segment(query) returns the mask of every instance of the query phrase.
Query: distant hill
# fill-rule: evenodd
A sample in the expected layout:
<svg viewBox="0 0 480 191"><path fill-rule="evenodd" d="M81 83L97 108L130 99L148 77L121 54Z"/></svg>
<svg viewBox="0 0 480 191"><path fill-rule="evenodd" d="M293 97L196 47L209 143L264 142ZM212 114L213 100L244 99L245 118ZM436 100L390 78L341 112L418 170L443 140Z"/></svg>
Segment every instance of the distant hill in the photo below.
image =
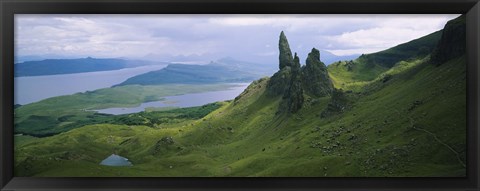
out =
<svg viewBox="0 0 480 191"><path fill-rule="evenodd" d="M227 82L249 82L262 77L270 75L276 70L274 66L266 66L254 63L236 60L232 58L225 58L217 61L213 61L209 64L205 65L175 64L171 64L161 70L153 71L132 77L117 86L136 84L143 85L172 84L172 83L191 84L216 83Z"/></svg>
<svg viewBox="0 0 480 191"><path fill-rule="evenodd" d="M337 85L347 89L360 83L373 80L402 61L410 61L425 57L431 53L436 47L442 35L443 29L420 38L396 46L379 52L368 54L364 54L356 59L347 61L341 61L328 65L328 72L335 78L334 83Z"/></svg>
<svg viewBox="0 0 480 191"><path fill-rule="evenodd" d="M146 65L155 64L154 62L137 60L113 59L100 59L88 57L89 58L71 59L49 59L38 61L28 61L16 64L15 65L14 77L31 76L53 75L62 74L67 74L88 72L103 71L116 70L126 68L137 67Z"/></svg>
<svg viewBox="0 0 480 191"><path fill-rule="evenodd" d="M380 52L369 54L365 54L359 57L359 59L372 64L376 64L385 67L390 68L394 66L398 62L404 60L413 59L423 57L431 53L436 46L442 35L442 30L430 34L421 38L410 41L396 46Z"/></svg>
<svg viewBox="0 0 480 191"><path fill-rule="evenodd" d="M322 60L325 64L325 65L329 65L335 62L347 60L353 60L359 57L361 55L357 54L352 55L340 56L336 55L328 51L322 50L320 50L320 52Z"/></svg>
<svg viewBox="0 0 480 191"><path fill-rule="evenodd" d="M243 61L230 57L226 57L215 61L210 62L211 65L218 66L222 66L227 67L234 70L245 71L262 76L269 76L275 72L278 68L278 66L276 65L261 64L247 61Z"/></svg>

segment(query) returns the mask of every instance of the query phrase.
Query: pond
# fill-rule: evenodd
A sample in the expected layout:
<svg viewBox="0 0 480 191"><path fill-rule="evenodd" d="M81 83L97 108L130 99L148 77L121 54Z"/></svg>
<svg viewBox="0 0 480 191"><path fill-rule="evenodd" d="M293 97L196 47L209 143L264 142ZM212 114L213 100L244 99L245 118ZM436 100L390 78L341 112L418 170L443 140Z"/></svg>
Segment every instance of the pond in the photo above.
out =
<svg viewBox="0 0 480 191"><path fill-rule="evenodd" d="M115 154L112 154L101 162L100 165L111 166L133 166L131 162L126 158Z"/></svg>

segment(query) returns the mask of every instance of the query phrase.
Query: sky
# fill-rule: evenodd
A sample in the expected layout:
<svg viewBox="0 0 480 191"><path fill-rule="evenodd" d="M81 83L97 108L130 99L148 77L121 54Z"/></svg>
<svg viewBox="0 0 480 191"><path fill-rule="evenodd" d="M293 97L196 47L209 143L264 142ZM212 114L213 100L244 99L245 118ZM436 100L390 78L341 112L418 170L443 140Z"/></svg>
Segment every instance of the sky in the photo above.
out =
<svg viewBox="0 0 480 191"><path fill-rule="evenodd" d="M278 62L278 40L280 32L284 31L293 52L298 52L301 61L304 61L309 51L314 47L340 56L362 54L377 52L426 35L442 29L448 20L458 17L458 14L423 15L71 15L28 15L16 14L15 19L15 54L16 58L30 57L39 59L54 58L82 58L86 57L142 59L164 61L204 62L225 57L232 57L239 60L274 63Z"/></svg>

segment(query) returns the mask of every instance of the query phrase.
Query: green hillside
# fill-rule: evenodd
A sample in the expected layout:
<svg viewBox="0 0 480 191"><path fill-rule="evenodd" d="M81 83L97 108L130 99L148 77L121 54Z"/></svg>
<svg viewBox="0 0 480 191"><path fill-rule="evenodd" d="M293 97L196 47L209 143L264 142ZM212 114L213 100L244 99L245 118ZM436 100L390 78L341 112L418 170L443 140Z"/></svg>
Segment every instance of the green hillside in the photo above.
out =
<svg viewBox="0 0 480 191"><path fill-rule="evenodd" d="M466 54L447 56L448 60L440 62L431 59L446 46L436 43L426 55L413 51L407 59L403 57L393 65L375 64L369 70L366 62L355 61L352 65L354 72L339 70L340 63L327 68L320 60L318 49L313 49L306 59L306 67L300 67L300 58L291 51L283 31L279 42L280 56L279 71L269 78L262 78L251 83L247 89L233 100L200 107L170 111L145 112L121 116L105 116L104 121L83 126L57 135L41 138L19 136L15 137L17 144L15 148L15 176L111 176L222 177L226 176L241 177L283 177L287 176L320 177L466 177ZM99 162L114 153L126 157L132 162L133 166L120 167L100 166ZM414 50L420 50L424 43L414 43L407 46ZM448 42L452 35L442 35L441 41ZM310 83L313 79L322 81L317 83ZM450 34L461 34L453 30Z"/></svg>
<svg viewBox="0 0 480 191"><path fill-rule="evenodd" d="M274 70L272 66L240 61L230 58L226 58L204 65L174 64L170 64L165 68L132 77L116 86L131 85L151 85L174 84L197 84L220 83L250 82L254 80L271 74Z"/></svg>
<svg viewBox="0 0 480 191"><path fill-rule="evenodd" d="M336 62L328 66L329 74L333 81L336 88L339 88L351 90L358 90L358 88L365 84L366 81L370 81L376 78L381 74L391 68L401 61L411 61L423 58L429 55L435 48L442 35L442 31L437 31L424 37L401 44L386 50L370 54L364 54L354 60Z"/></svg>
<svg viewBox="0 0 480 191"><path fill-rule="evenodd" d="M227 104L200 120L188 120L160 128L137 126L102 124L82 127L62 134L34 141L16 150L17 170L15 175L56 176L461 176L465 175L465 124L465 91L464 64L465 56L451 61L439 68L423 63L411 69L395 75L387 87L376 87L380 89L368 96L346 95L357 103L347 112L326 118L320 118L319 114L327 107L328 98L312 101L296 114L275 116L280 98L272 99L265 96L266 79L253 85L237 100ZM99 166L98 163L114 152L129 158L135 165L131 167L111 167ZM160 141L165 137L173 137L174 143L165 145ZM424 89L420 95L415 94L419 88Z"/></svg>
<svg viewBox="0 0 480 191"><path fill-rule="evenodd" d="M94 110L116 107L134 107L139 105L144 102L159 101L166 96L222 90L229 89L233 85L225 84L203 84L199 85L179 84L169 84L167 85L156 85L146 86L132 85L106 88L63 96L54 97L37 102L21 106L15 109L15 127L14 132L17 134L29 135L39 137L46 137L64 132L90 124L94 124L106 122L110 119L109 115L95 112Z"/></svg>

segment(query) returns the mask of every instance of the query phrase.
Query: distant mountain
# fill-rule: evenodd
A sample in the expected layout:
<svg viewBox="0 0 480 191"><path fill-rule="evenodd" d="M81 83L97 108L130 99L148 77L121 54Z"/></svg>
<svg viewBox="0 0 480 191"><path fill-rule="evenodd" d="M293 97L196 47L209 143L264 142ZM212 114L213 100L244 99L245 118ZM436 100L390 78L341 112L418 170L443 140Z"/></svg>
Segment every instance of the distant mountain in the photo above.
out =
<svg viewBox="0 0 480 191"><path fill-rule="evenodd" d="M171 64L161 70L153 71L130 78L118 85L118 86L135 84L144 85L167 84L175 83L190 84L215 83L228 82L249 82L262 77L270 75L276 70L275 66L271 66L236 60L232 58L224 58L217 61L213 61L208 64L204 65L180 64Z"/></svg>
<svg viewBox="0 0 480 191"><path fill-rule="evenodd" d="M336 55L328 51L324 50L320 50L320 54L323 62L327 65L329 65L335 62L347 60L353 60L359 57L361 55L357 54L352 55L340 56Z"/></svg>
<svg viewBox="0 0 480 191"><path fill-rule="evenodd" d="M89 58L71 59L49 59L38 61L28 61L16 64L14 73L15 77L30 76L54 75L61 74L67 74L89 72L102 71L117 70L119 69L137 67L147 65L156 64L160 64L154 62L148 61L136 60L114 59L100 59L88 57Z"/></svg>
<svg viewBox="0 0 480 191"><path fill-rule="evenodd" d="M70 56L65 55L49 54L44 54L40 55L29 55L15 56L14 60L15 64L16 64L29 61L37 61L49 59L72 59L72 57ZM89 57L87 56L77 56L77 58L85 57Z"/></svg>
<svg viewBox="0 0 480 191"><path fill-rule="evenodd" d="M220 60L209 62L213 65L224 66L234 70L245 71L262 76L269 76L274 73L277 69L278 66L275 64L263 64L246 61L237 60L237 59L230 57L224 57L226 58L218 59Z"/></svg>
<svg viewBox="0 0 480 191"><path fill-rule="evenodd" d="M197 54L181 55L173 55L158 53L151 53L139 58L141 60L147 60L154 61L161 60L167 62L173 63L192 64L206 64L211 60L215 60L213 59L218 58L218 56L211 54L203 54L201 55Z"/></svg>

